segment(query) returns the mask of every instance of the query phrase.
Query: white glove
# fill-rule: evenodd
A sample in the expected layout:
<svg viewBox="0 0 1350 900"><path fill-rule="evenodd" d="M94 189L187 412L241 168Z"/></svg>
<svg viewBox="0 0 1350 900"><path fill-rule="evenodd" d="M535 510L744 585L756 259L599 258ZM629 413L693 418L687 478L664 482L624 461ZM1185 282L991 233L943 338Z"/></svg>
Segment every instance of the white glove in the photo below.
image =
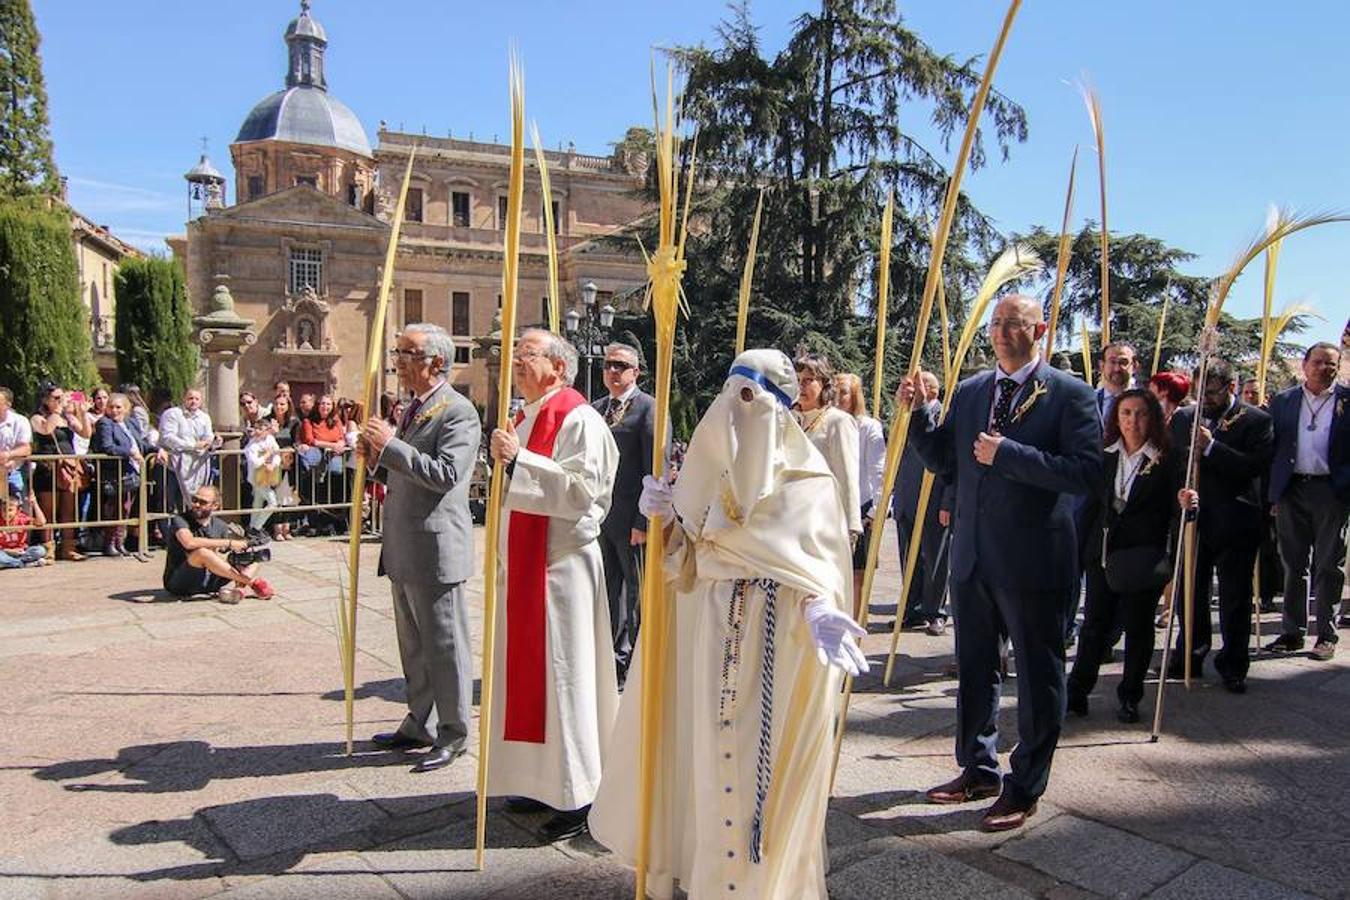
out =
<svg viewBox="0 0 1350 900"><path fill-rule="evenodd" d="M806 602L803 612L817 650L817 656L821 663L834 665L853 677L868 672L870 668L866 658L858 647L856 640L866 634L865 630L828 600L813 597Z"/></svg>
<svg viewBox="0 0 1350 900"><path fill-rule="evenodd" d="M651 475L643 477L643 487L638 502L639 511L646 517L659 517L669 520L674 518L673 496L670 484L663 479L658 479Z"/></svg>

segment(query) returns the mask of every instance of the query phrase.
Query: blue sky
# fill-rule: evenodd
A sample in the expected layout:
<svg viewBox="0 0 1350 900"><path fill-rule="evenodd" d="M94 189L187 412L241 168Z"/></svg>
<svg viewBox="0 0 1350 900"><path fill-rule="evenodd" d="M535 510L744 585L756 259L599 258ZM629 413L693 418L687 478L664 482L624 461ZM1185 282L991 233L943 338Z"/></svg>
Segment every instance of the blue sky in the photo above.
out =
<svg viewBox="0 0 1350 900"><path fill-rule="evenodd" d="M1068 162L1075 143L1082 144L1075 219L1097 218L1095 159L1087 114L1072 83L1086 74L1101 94L1107 135L1109 218L1113 230L1145 232L1198 254L1189 271L1214 275L1259 228L1272 201L1303 209L1350 208L1348 3L1296 0L1272 7L1212 0L1132 0L1114 3L1026 0L1000 66L996 86L1027 107L1031 137L1004 162L967 177L965 189L1006 230L1059 226ZM527 109L550 146L573 141L582 152L604 153L625 128L651 118L647 76L652 46L713 41L715 25L727 15L723 0L516 2L485 4L427 0L314 0L313 12L329 33L329 89L360 116L373 143L380 120L395 128L489 139L506 133L506 49L514 41L527 67ZM162 247L161 236L181 231L187 213L183 173L197 161L200 136L209 137L211 158L229 176L229 145L251 105L281 86L285 67L284 29L299 1L32 0L40 30L57 159L78 209L138 245ZM1349 310L1350 228L1350 223L1307 232L1286 242L1275 302L1310 301L1328 320L1314 323L1309 338L1337 339ZM1003 1L925 0L899 5L908 23L936 50L961 57L988 52L1005 7ZM814 3L760 0L751 5L766 48L780 48L794 18ZM1227 309L1240 316L1260 314L1259 262L1234 289Z"/></svg>

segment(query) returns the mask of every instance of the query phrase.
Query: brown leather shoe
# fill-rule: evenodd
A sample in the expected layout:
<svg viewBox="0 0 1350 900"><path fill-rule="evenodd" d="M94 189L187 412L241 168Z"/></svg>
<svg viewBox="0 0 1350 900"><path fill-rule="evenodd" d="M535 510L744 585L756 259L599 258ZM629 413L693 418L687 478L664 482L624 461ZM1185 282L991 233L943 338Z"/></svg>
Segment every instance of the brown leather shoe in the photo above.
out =
<svg viewBox="0 0 1350 900"><path fill-rule="evenodd" d="M1037 805L1035 801L1025 803L1013 800L1008 794L1004 792L985 813L981 822L983 830L993 832L1012 830L1023 826L1028 818L1036 813Z"/></svg>
<svg viewBox="0 0 1350 900"><path fill-rule="evenodd" d="M983 781L971 773L962 773L956 779L928 790L925 795L929 802L937 804L958 804L985 799L998 795L1001 788L1001 782L997 780Z"/></svg>

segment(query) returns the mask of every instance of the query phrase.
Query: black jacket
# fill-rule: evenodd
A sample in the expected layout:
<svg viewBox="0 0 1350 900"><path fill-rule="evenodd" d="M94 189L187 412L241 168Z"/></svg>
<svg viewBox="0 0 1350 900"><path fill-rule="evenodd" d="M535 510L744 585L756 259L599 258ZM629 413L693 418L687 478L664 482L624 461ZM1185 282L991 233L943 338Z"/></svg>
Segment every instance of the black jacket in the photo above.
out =
<svg viewBox="0 0 1350 900"><path fill-rule="evenodd" d="M1200 508L1198 527L1201 541L1216 549L1231 545L1250 548L1260 545L1266 505L1261 490L1261 481L1272 462L1273 436L1271 417L1259 408L1235 401L1211 428L1214 442L1208 454L1197 453ZM1176 410L1170 423L1173 451L1183 472L1197 405Z"/></svg>
<svg viewBox="0 0 1350 900"><path fill-rule="evenodd" d="M1150 462L1144 462L1134 480L1124 507L1117 513L1114 504L1116 476L1124 457L1121 451L1107 450L1103 455L1102 480L1089 502L1084 518L1089 524L1084 547L1084 560L1089 565L1104 565L1105 555L1117 550L1150 546L1166 549L1174 545L1170 537L1179 509L1176 497L1180 484L1181 466L1176 465L1176 452L1165 454Z"/></svg>
<svg viewBox="0 0 1350 900"><path fill-rule="evenodd" d="M647 519L638 511L638 499L641 493L643 477L651 473L654 435L655 402L654 397L640 390L635 391L618 421L611 421L611 431L619 451L619 462L613 487L610 508L602 527L610 535L626 543L632 529L647 531ZM614 417L609 414L611 398L607 396L593 402L592 406L609 421Z"/></svg>

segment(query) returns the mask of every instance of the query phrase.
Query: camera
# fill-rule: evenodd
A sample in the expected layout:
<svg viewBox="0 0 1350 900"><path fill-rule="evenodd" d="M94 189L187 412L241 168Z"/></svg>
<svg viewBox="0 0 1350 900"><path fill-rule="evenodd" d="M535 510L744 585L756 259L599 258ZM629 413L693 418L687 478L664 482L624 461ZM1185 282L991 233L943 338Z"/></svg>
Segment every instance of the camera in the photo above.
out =
<svg viewBox="0 0 1350 900"><path fill-rule="evenodd" d="M271 542L265 537L258 539L250 537L246 549L239 551L232 551L227 554L227 559L232 568L238 569L259 563L265 563L271 560L271 551L267 544Z"/></svg>

